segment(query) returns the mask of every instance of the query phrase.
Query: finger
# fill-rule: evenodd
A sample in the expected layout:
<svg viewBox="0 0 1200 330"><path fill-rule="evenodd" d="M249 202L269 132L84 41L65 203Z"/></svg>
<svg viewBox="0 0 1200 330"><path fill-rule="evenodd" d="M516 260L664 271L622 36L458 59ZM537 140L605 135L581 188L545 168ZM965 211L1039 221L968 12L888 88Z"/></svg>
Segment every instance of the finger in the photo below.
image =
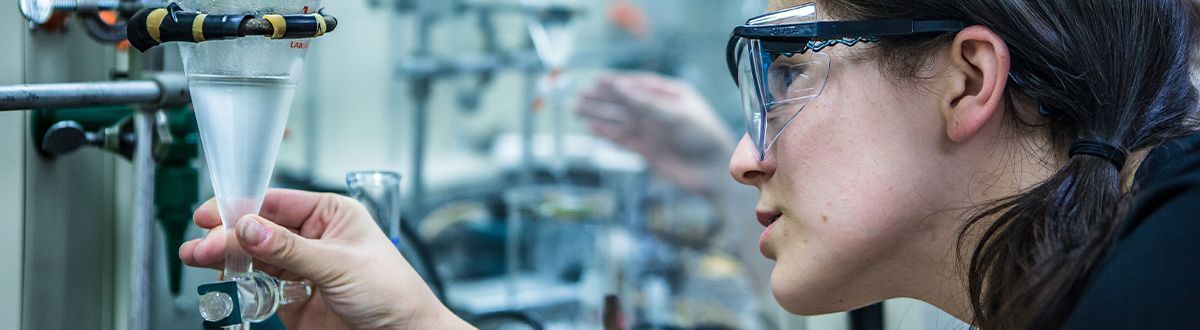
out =
<svg viewBox="0 0 1200 330"><path fill-rule="evenodd" d="M621 101L632 105L634 108L641 109L653 108L670 95L660 92L661 87L651 84L641 83L631 80L622 80L615 83L613 87L614 94Z"/></svg>
<svg viewBox="0 0 1200 330"><path fill-rule="evenodd" d="M185 264L191 266L200 266L198 262L195 261L195 252L196 246L198 246L202 239L195 239L184 243L179 247L178 253L180 260Z"/></svg>
<svg viewBox="0 0 1200 330"><path fill-rule="evenodd" d="M283 189L270 189L265 197L259 214L264 217L272 219L286 227L299 228L318 210L323 198L323 194L302 191ZM223 223L219 212L218 203L215 199L211 199L199 207L194 214L194 223L203 228L210 229Z"/></svg>
<svg viewBox="0 0 1200 330"><path fill-rule="evenodd" d="M223 226L217 226L211 230L194 246L192 260L194 262L188 265L204 267L218 268L222 267L225 257L225 251L228 238L225 230Z"/></svg>
<svg viewBox="0 0 1200 330"><path fill-rule="evenodd" d="M575 113L588 119L622 125L631 122L632 116L627 108L620 105L604 102L592 102L585 104L580 104Z"/></svg>
<svg viewBox="0 0 1200 330"><path fill-rule="evenodd" d="M612 84L598 84L580 93L580 103L595 102L622 102L622 98L618 95L616 93Z"/></svg>
<svg viewBox="0 0 1200 330"><path fill-rule="evenodd" d="M332 276L328 262L340 259L329 250L318 242L298 235L284 228L269 220L258 216L248 215L240 220L236 230L239 244L251 256L267 263L278 266L317 283L328 281Z"/></svg>
<svg viewBox="0 0 1200 330"><path fill-rule="evenodd" d="M630 75L614 83L614 90L621 96L630 98L634 101L649 103L666 102L670 103L680 99L692 97L699 97L691 86L687 83L657 74L647 73L639 73Z"/></svg>
<svg viewBox="0 0 1200 330"><path fill-rule="evenodd" d="M196 225L202 228L209 229L222 224L216 201L215 199L210 199L200 206L194 213L193 218Z"/></svg>
<svg viewBox="0 0 1200 330"><path fill-rule="evenodd" d="M626 76L625 83L647 88L652 91L671 94L687 88L686 84L678 80L661 75L652 73L637 73Z"/></svg>
<svg viewBox="0 0 1200 330"><path fill-rule="evenodd" d="M614 142L624 147L629 148L630 146L625 143L628 140L624 137L629 134L629 130L626 126L618 125L614 125L597 122L593 122L588 126L594 134L603 138Z"/></svg>
<svg viewBox="0 0 1200 330"><path fill-rule="evenodd" d="M196 250L206 238L199 238L181 244L178 254L182 262L188 266L209 268L219 270L223 269L224 249L218 252L206 252L206 258L212 258L207 254L215 253L220 254L219 261L208 260L202 263L196 260ZM253 263L255 269L274 276L278 276L284 272L282 268L257 260ZM225 231L221 231L220 235L225 235Z"/></svg>
<svg viewBox="0 0 1200 330"><path fill-rule="evenodd" d="M320 218L321 212L339 202L335 195L285 189L270 189L264 199L259 215L287 228L302 228L309 219Z"/></svg>

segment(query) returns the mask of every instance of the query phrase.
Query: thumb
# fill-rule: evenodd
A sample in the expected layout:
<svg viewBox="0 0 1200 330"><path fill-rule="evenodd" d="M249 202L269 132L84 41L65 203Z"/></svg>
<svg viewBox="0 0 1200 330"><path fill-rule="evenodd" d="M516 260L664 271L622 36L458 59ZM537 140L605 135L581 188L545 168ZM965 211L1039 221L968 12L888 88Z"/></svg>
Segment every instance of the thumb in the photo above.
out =
<svg viewBox="0 0 1200 330"><path fill-rule="evenodd" d="M320 283L326 277L329 267L321 266L326 260L330 260L328 251L313 240L302 237L266 219L256 215L247 215L238 222L236 234L240 245L247 254L254 258L287 270L316 283Z"/></svg>

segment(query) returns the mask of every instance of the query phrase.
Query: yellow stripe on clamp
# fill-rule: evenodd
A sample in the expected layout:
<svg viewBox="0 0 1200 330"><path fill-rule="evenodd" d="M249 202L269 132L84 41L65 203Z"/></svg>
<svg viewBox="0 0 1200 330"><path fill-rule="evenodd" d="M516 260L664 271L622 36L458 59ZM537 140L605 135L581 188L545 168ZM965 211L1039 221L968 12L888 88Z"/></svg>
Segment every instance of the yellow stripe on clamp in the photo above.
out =
<svg viewBox="0 0 1200 330"><path fill-rule="evenodd" d="M265 15L262 17L272 24L274 31L273 35L270 37L273 39L282 39L285 35L287 28L287 24L285 18L281 15Z"/></svg>
<svg viewBox="0 0 1200 330"><path fill-rule="evenodd" d="M160 8L152 11L147 17L147 29L150 36L155 42L162 43L160 29L163 22L169 13L168 9Z"/></svg>
<svg viewBox="0 0 1200 330"><path fill-rule="evenodd" d="M195 42L201 42L205 41L203 26L204 21L209 14L200 14L193 20L192 31L192 35Z"/></svg>
<svg viewBox="0 0 1200 330"><path fill-rule="evenodd" d="M312 14L318 23L318 28L314 37L319 37L324 35L327 31L327 25L326 21L323 16L324 15L318 14Z"/></svg>

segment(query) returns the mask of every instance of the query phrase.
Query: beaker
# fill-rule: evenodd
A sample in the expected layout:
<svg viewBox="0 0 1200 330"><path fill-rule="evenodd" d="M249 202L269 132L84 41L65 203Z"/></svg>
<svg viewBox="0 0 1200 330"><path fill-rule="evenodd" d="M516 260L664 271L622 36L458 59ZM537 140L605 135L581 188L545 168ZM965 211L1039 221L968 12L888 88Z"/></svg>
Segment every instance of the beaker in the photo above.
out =
<svg viewBox="0 0 1200 330"><path fill-rule="evenodd" d="M375 171L350 172L346 178L349 194L365 206L382 231L396 244L400 233L400 226L402 205L401 192L401 175L395 172Z"/></svg>

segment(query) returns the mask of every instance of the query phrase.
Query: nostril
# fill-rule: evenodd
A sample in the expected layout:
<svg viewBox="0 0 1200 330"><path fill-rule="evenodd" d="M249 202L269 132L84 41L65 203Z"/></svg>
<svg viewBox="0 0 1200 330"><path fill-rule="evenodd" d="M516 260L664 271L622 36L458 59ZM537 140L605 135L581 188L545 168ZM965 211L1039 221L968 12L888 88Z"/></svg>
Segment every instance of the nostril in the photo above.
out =
<svg viewBox="0 0 1200 330"><path fill-rule="evenodd" d="M743 180L750 182L756 181L766 175L765 174L765 173L761 171L753 170L751 171L747 171L743 173L742 174Z"/></svg>
<svg viewBox="0 0 1200 330"><path fill-rule="evenodd" d="M742 184L749 185L756 185L767 179L774 171L774 163L769 154L765 161L759 161L753 145L747 136L744 136L731 158L729 166L731 176L737 181Z"/></svg>

